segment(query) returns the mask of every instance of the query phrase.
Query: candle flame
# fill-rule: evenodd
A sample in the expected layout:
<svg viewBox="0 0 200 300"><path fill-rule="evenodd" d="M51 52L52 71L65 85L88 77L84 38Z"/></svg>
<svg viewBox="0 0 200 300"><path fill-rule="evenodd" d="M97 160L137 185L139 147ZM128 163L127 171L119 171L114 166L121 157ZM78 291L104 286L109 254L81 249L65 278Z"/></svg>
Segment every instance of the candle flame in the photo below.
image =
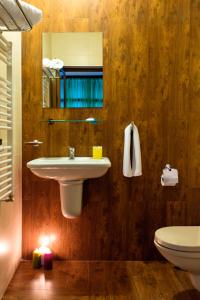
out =
<svg viewBox="0 0 200 300"><path fill-rule="evenodd" d="M40 238L40 242L41 246L48 246L50 244L50 240L49 236L41 236Z"/></svg>
<svg viewBox="0 0 200 300"><path fill-rule="evenodd" d="M41 246L43 247L47 247L53 242L56 240L56 236L53 234L49 235L42 235L39 240Z"/></svg>
<svg viewBox="0 0 200 300"><path fill-rule="evenodd" d="M41 255L46 254L52 253L51 252L51 251L48 247L44 246L42 246L38 249Z"/></svg>

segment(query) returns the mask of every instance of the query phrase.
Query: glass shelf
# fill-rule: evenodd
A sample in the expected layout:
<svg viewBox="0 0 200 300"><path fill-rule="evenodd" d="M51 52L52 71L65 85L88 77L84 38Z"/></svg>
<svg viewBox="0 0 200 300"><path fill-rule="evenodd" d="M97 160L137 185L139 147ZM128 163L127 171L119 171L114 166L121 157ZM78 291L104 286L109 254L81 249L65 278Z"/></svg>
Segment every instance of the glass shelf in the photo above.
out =
<svg viewBox="0 0 200 300"><path fill-rule="evenodd" d="M49 119L47 120L48 124L53 125L51 124L60 123L87 123L95 125L96 124L102 122L101 120L98 120L94 118L90 118L92 119L85 119L81 120L75 119L68 120L62 119Z"/></svg>

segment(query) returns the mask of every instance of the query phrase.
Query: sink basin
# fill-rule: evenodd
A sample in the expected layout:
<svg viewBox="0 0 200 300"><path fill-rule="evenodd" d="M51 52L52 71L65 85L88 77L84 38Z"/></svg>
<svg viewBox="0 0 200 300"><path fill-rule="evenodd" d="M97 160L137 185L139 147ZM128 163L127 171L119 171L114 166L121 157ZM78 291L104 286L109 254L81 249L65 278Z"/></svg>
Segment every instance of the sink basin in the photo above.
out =
<svg viewBox="0 0 200 300"><path fill-rule="evenodd" d="M77 157L74 159L69 159L69 157L45 157L32 160L27 163L27 167L36 175L40 177L49 179L53 179L58 181L60 186L61 208L63 215L68 218L75 218L81 214L82 206L82 197L83 181L87 179L100 177L104 175L111 166L110 160L106 157L101 159L94 159L90 157Z"/></svg>
<svg viewBox="0 0 200 300"><path fill-rule="evenodd" d="M60 181L60 180L64 181L83 180L91 178L95 178L103 176L111 165L110 160L107 158L98 159L94 159L90 157L77 157L74 159L69 159L69 157L52 157L48 158L39 158L28 162L26 167L30 168L33 173L38 176L44 178L54 179Z"/></svg>

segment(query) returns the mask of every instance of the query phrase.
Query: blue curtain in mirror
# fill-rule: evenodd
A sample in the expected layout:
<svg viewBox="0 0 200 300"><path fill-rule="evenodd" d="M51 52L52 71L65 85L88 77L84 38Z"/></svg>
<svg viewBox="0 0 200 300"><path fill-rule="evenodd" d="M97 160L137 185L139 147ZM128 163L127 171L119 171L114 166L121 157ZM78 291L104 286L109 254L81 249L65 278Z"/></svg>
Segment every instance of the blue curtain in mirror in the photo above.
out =
<svg viewBox="0 0 200 300"><path fill-rule="evenodd" d="M66 78L65 80L65 84L66 86L64 88L64 79L61 79L60 85L61 107L73 108L102 107L103 105L103 79L98 77L88 78L75 78L71 77L73 78Z"/></svg>

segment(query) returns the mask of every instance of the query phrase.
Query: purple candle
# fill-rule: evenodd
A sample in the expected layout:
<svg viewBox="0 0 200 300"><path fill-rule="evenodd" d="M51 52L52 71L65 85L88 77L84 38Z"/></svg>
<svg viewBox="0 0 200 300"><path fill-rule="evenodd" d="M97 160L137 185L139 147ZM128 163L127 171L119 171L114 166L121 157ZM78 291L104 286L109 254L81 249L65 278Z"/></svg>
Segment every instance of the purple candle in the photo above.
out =
<svg viewBox="0 0 200 300"><path fill-rule="evenodd" d="M47 270L52 270L53 266L53 253L49 252L50 253L44 253L43 259L44 263L44 269Z"/></svg>

